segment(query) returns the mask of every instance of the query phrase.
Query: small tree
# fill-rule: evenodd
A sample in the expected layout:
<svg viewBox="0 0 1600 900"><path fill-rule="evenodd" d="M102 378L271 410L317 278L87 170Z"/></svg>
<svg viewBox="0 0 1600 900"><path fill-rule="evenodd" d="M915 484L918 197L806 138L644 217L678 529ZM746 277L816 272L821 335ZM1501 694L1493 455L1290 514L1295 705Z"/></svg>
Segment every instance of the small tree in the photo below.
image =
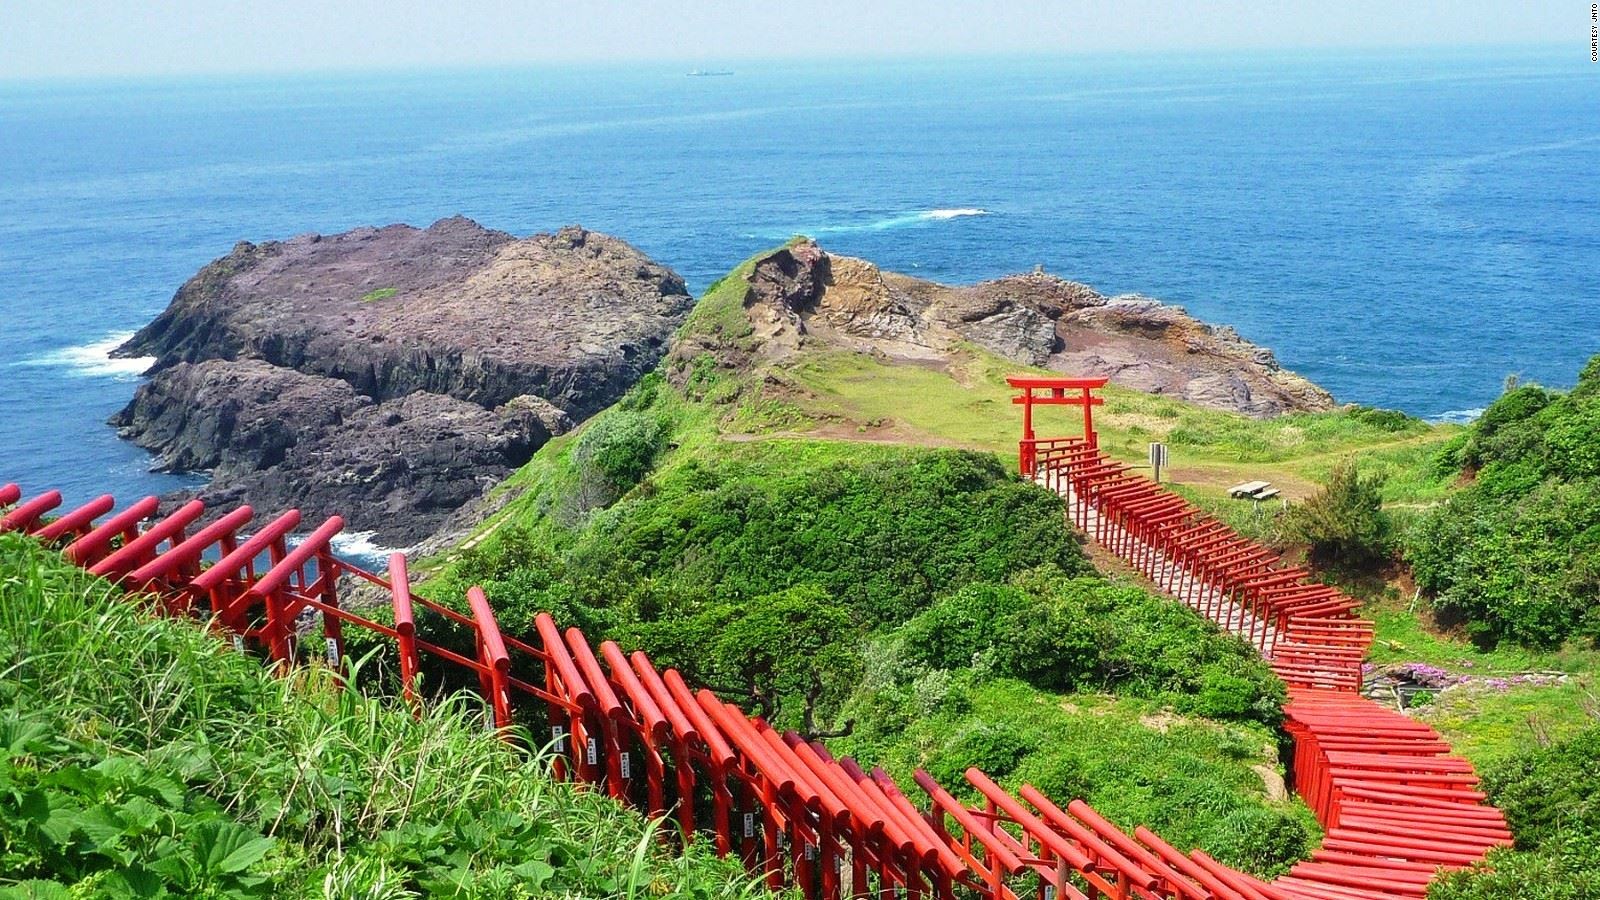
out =
<svg viewBox="0 0 1600 900"><path fill-rule="evenodd" d="M1285 532L1291 539L1308 544L1312 561L1320 565L1333 565L1356 569L1364 568L1387 559L1390 554L1391 522L1382 507L1382 489L1385 479L1380 475L1362 477L1353 461L1347 460L1335 467L1319 492L1290 510L1285 519Z"/></svg>
<svg viewBox="0 0 1600 900"><path fill-rule="evenodd" d="M846 607L812 585L802 585L723 608L715 617L722 620L707 650L715 683L735 687L764 715L771 717L784 699L802 701L802 725L807 735L818 736L815 719L819 704L841 698L853 686L861 666L858 637Z"/></svg>

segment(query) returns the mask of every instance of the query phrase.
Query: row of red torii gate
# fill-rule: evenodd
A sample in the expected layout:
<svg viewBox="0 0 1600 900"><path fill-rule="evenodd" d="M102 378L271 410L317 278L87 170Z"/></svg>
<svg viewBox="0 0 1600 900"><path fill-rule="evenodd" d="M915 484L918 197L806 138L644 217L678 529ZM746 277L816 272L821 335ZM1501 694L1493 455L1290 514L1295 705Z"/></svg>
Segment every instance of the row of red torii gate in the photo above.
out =
<svg viewBox="0 0 1600 900"><path fill-rule="evenodd" d="M158 517L159 500L148 496L120 510L109 495L58 514L62 496L51 490L25 500L17 484L0 484L0 531L22 532L61 550L69 560L146 597L159 614L193 618L278 669L311 663L342 669L345 627L363 628L388 639L400 692L409 703L426 702L419 678L424 655L475 678L490 723L512 740L548 741L555 777L580 781L653 815L674 818L682 841L708 840L719 854L736 856L774 888L792 887L806 897L1153 898L1267 900L1422 897L1438 869L1477 864L1488 849L1511 841L1501 814L1485 804L1473 772L1432 729L1359 696L1360 666L1373 632L1351 601L1101 451L1092 420L1105 379L1019 376L1009 379L1024 413L1018 465L1023 476L1059 494L1074 526L1136 567L1154 586L1255 645L1290 687L1286 729L1295 742L1292 778L1327 830L1320 850L1271 883L1231 869L1199 850L1181 851L1141 826L1125 832L1076 798L1049 798L1027 784L1007 791L975 767L965 772L967 804L924 772L915 773L916 801L882 769L832 754L822 742L783 731L607 640L599 644L541 614L532 636L503 635L482 589L468 590L463 611L413 595L405 557L397 553L381 575L338 558L331 543L344 524L334 516L296 540L301 515L292 509L257 527L248 505L219 514L194 501ZM1082 435L1041 439L1034 434L1034 405L1082 407ZM341 587L353 581L376 585L389 597L391 623L343 607ZM419 606L471 636L471 656L416 631ZM321 621L319 642L299 626L309 615Z"/></svg>

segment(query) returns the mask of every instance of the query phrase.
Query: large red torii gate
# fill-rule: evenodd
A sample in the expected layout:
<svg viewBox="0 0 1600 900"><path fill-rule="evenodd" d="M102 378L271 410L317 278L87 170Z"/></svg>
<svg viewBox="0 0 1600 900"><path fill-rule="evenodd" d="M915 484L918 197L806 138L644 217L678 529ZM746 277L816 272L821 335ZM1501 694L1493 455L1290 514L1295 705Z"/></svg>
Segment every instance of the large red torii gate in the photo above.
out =
<svg viewBox="0 0 1600 900"><path fill-rule="evenodd" d="M1107 377L1061 377L1016 375L1007 377L1007 383L1022 392L1012 399L1012 403L1023 407L1023 433L1019 448L1019 469L1024 477L1031 478L1036 470L1036 436L1033 429L1032 406L1039 405L1081 406L1083 410L1083 441L1091 448L1098 446L1092 415L1093 406L1104 405L1104 399L1092 393L1108 384ZM1046 391L1041 395L1036 395L1035 391Z"/></svg>

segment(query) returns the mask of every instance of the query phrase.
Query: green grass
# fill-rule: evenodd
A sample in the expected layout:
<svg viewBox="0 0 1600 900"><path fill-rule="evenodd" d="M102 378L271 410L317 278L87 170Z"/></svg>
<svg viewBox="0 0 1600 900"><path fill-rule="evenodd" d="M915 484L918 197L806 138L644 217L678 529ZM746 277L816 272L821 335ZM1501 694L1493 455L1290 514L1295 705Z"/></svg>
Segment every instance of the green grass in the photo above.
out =
<svg viewBox="0 0 1600 900"><path fill-rule="evenodd" d="M389 299L393 297L398 293L398 289L393 287L374 289L360 297L360 302L367 303Z"/></svg>
<svg viewBox="0 0 1600 900"><path fill-rule="evenodd" d="M1480 771L1517 755L1529 747L1567 739L1600 723L1600 690L1593 676L1573 676L1567 683L1551 686L1498 688L1478 683L1446 689L1416 713L1418 718L1434 726L1451 743L1453 752L1470 760Z"/></svg>
<svg viewBox="0 0 1600 900"><path fill-rule="evenodd" d="M681 329L680 335L699 335L714 336L732 342L740 342L750 337L753 330L745 313L743 304L746 294L747 280L754 267L754 260L743 264L727 276L712 284L698 300Z"/></svg>
<svg viewBox="0 0 1600 900"><path fill-rule="evenodd" d="M1298 799L1270 800L1259 768L1281 775L1274 732L1262 725L1184 717L1146 700L1091 693L1059 695L1005 677L964 686L961 677L937 672L919 679L914 689L923 709L910 721L893 729L866 729L851 738L829 741L833 750L880 763L899 783L908 784L915 770L923 767L969 804L979 798L960 773L976 764L1009 790L1029 782L1061 805L1080 797L1121 827L1144 824L1180 848L1202 847L1227 863L1264 875L1276 874L1314 849L1319 830L1309 809Z"/></svg>
<svg viewBox="0 0 1600 900"><path fill-rule="evenodd" d="M0 534L0 741L9 751L0 776L0 890L63 897L45 883L75 884L73 896L120 896L127 885L165 889L169 895L217 897L366 897L468 896L747 897L760 893L743 871L696 846L683 856L671 855L644 820L599 795L548 778L543 759L517 750L486 731L478 702L457 699L431 706L414 718L409 710L340 688L313 670L291 679L273 679L254 658L233 651L192 623L149 618L116 591L23 538Z"/></svg>
<svg viewBox="0 0 1600 900"><path fill-rule="evenodd" d="M1198 407L1173 399L1110 386L1103 391L1106 403L1095 412L1095 424L1103 447L1114 457L1140 464L1151 441L1164 441L1169 447L1172 480L1218 497L1228 485L1246 480L1273 480L1290 496L1304 496L1342 457L1357 454L1394 474L1386 500L1420 503L1440 497L1445 486L1417 474L1418 465L1458 431L1454 426L1433 426L1415 419L1386 425L1352 410L1290 414L1266 421ZM1013 459L1021 421L1004 376L1032 370L969 346L949 369L884 362L858 354L808 353L782 371L815 395L806 405L820 416L880 424L900 440L986 449ZM1034 426L1041 436L1081 433L1081 414L1075 409L1041 411Z"/></svg>
<svg viewBox="0 0 1600 900"><path fill-rule="evenodd" d="M1418 615L1427 611L1398 608L1398 600L1369 604L1363 613L1376 623L1376 640L1369 658L1375 663L1423 662L1456 672L1493 676L1539 671L1550 671L1581 674L1600 671L1600 651L1585 641L1573 641L1556 650L1542 651L1504 642L1491 649L1485 649L1465 640L1441 634L1424 626Z"/></svg>

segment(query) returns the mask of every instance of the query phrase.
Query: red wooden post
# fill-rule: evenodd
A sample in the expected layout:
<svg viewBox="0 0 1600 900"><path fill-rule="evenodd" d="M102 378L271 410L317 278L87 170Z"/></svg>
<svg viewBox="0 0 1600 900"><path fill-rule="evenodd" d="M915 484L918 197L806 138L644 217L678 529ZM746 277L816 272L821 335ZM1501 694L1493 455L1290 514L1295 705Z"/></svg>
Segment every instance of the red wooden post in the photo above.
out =
<svg viewBox="0 0 1600 900"><path fill-rule="evenodd" d="M479 662L485 667L481 677L485 694L490 701L494 727L502 730L512 724L507 686L509 671L509 656L491 608L481 587L474 586L468 589L468 601L477 630Z"/></svg>
<svg viewBox="0 0 1600 900"><path fill-rule="evenodd" d="M320 586L318 599L330 608L338 609L337 581L339 572L339 564L327 548L317 556L317 564ZM344 656L343 649L342 623L338 615L323 613L323 627L326 644L326 660L330 668L337 670L341 669Z"/></svg>
<svg viewBox="0 0 1600 900"><path fill-rule="evenodd" d="M1035 436L1032 420L1032 410L1033 394L1031 388L1025 388L1023 395L1023 429L1022 440L1019 446L1019 470L1024 478L1031 478L1034 474L1035 468L1034 464L1035 456L1034 444Z"/></svg>
<svg viewBox="0 0 1600 900"><path fill-rule="evenodd" d="M401 683L403 698L419 712L416 685L420 663L416 642L414 617L406 556L402 553L393 553L389 561L389 572L392 604L396 629Z"/></svg>

